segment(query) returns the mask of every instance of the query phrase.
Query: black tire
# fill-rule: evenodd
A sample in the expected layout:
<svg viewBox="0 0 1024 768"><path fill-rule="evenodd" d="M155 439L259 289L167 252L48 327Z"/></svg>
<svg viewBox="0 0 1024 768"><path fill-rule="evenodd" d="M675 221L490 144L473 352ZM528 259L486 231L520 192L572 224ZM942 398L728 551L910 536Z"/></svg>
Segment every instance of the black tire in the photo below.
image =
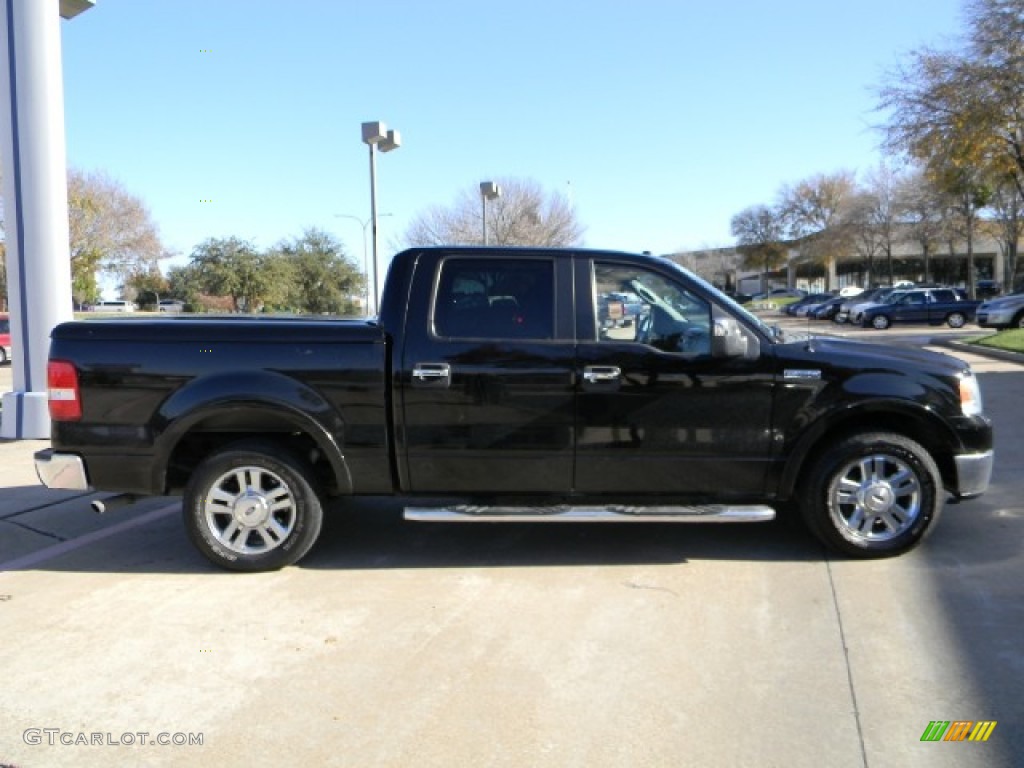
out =
<svg viewBox="0 0 1024 768"><path fill-rule="evenodd" d="M947 316L946 321L947 325L951 328L958 329L963 327L966 323L966 318L964 314L960 312L952 312Z"/></svg>
<svg viewBox="0 0 1024 768"><path fill-rule="evenodd" d="M0 364L5 364L7 361L7 355L5 350L1 347L0 348Z"/></svg>
<svg viewBox="0 0 1024 768"><path fill-rule="evenodd" d="M319 536L323 519L322 505L309 471L301 461L270 441L245 441L230 445L204 460L192 475L183 499L184 521L189 538L204 556L215 564L229 570L249 572L272 571L297 562L308 552Z"/></svg>
<svg viewBox="0 0 1024 768"><path fill-rule="evenodd" d="M828 547L851 557L878 558L901 554L917 546L934 526L940 516L945 500L940 474L935 462L924 448L914 441L896 434L879 432L856 434L845 439L829 450L811 467L799 492L802 516L810 531Z"/></svg>
<svg viewBox="0 0 1024 768"><path fill-rule="evenodd" d="M1024 312L1019 312L1013 319L1011 323L1011 327L1016 328L1024 328Z"/></svg>
<svg viewBox="0 0 1024 768"><path fill-rule="evenodd" d="M877 315L870 320L870 325L877 330L884 330L888 329L891 323L888 317L884 315Z"/></svg>

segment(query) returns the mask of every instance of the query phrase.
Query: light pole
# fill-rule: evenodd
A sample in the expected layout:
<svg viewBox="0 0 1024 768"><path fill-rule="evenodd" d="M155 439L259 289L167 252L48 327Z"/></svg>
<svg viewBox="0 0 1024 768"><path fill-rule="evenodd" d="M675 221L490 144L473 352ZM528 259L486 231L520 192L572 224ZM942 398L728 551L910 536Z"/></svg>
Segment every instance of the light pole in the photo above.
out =
<svg viewBox="0 0 1024 768"><path fill-rule="evenodd" d="M351 219L359 224L362 230L363 244L364 270L364 277L365 281L364 290L364 295L365 307L368 314L370 310L370 265L368 260L367 241L367 227L371 223L372 219L363 220L354 215L346 214L335 214L335 217ZM394 215L389 213L381 213L378 217L386 217Z"/></svg>
<svg viewBox="0 0 1024 768"><path fill-rule="evenodd" d="M499 185L492 181L480 182L480 190L482 202L482 241L485 246L488 244L487 225L486 213L487 207L487 200L493 200L501 195L501 189Z"/></svg>
<svg viewBox="0 0 1024 768"><path fill-rule="evenodd" d="M401 146L400 134L394 130L388 130L383 122L363 122L361 128L362 141L369 146L371 214L373 250L373 295L374 315L379 315L378 250L378 234L377 230L375 150L379 148L381 152L389 152Z"/></svg>

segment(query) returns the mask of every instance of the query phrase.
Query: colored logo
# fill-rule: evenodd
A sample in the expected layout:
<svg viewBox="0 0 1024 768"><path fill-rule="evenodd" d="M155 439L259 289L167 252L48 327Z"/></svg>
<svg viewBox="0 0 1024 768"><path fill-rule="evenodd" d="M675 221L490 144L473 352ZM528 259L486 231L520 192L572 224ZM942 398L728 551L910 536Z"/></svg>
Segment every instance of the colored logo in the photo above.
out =
<svg viewBox="0 0 1024 768"><path fill-rule="evenodd" d="M930 721L923 733L920 740L933 742L940 741L970 741L983 742L988 740L997 724L997 721Z"/></svg>

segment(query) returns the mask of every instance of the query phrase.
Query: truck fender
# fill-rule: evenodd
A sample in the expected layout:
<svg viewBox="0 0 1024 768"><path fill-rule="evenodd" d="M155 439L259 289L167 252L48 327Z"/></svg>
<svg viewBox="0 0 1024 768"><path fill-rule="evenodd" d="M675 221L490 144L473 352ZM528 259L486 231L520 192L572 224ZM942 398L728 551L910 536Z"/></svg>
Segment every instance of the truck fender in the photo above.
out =
<svg viewBox="0 0 1024 768"><path fill-rule="evenodd" d="M949 455L958 441L953 431L944 421L924 406L904 400L878 398L874 400L855 403L820 414L818 418L804 429L787 450L788 457L780 480L779 495L786 498L791 496L809 459L819 456L831 438L869 429L878 429L902 434L920 443L934 454L936 448L943 448ZM946 464L940 455L932 455L945 475Z"/></svg>
<svg viewBox="0 0 1024 768"><path fill-rule="evenodd" d="M330 463L340 494L350 494L354 488L343 450L344 421L340 414L315 390L292 378L272 371L246 371L237 373L222 373L195 379L174 392L161 406L154 418L154 444L156 448L156 470L163 474L169 460L180 441L199 423L232 410L262 412L282 418L297 431L309 435ZM239 377L244 377L244 397L239 396Z"/></svg>

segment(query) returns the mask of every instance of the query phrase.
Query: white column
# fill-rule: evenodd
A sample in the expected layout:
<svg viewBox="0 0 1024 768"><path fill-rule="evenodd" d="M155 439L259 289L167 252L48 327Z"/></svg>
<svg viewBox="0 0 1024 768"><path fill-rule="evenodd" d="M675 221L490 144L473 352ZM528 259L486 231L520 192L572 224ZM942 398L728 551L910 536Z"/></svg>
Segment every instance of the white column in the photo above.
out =
<svg viewBox="0 0 1024 768"><path fill-rule="evenodd" d="M59 0L0 0L0 155L3 167L3 188L12 346L13 392L3 394L0 436L4 438L45 439L51 435L47 398L46 366L50 332L56 324L73 318L69 258L68 217L61 54Z"/></svg>

